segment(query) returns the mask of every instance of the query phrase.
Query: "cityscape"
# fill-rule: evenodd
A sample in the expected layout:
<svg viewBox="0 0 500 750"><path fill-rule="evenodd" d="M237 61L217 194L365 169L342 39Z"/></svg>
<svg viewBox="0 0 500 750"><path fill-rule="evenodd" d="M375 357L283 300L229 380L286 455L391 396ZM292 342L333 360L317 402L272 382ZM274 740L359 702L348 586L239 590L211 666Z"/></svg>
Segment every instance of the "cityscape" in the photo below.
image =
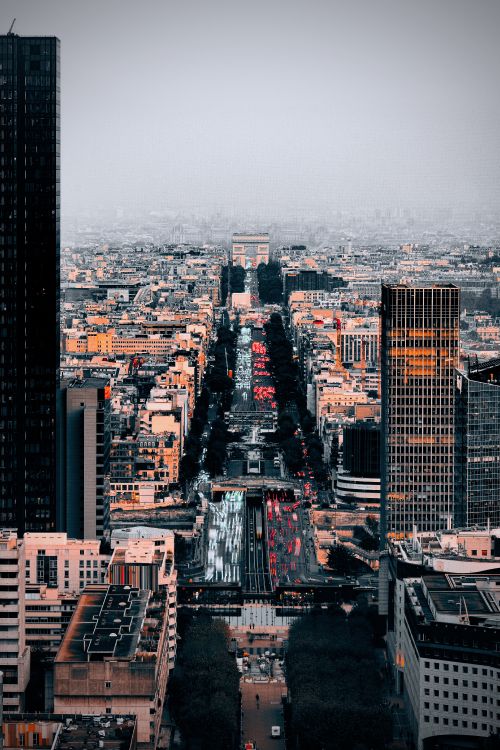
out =
<svg viewBox="0 0 500 750"><path fill-rule="evenodd" d="M60 0L6 2L0 29L0 750L43 747L57 750L498 750L500 746L500 245L498 108L486 111L500 55L494 43L500 12L493 2L475 10L443 0L449 15L436 13L434 31L417 15L409 39L422 32L430 60L416 65L415 96L434 77L432 35L448 28L438 59L449 54L447 109L442 121L435 99L435 129L448 128L455 94L477 104L468 160L456 162L461 130L439 157L441 135L398 169L390 156L377 180L371 172L388 144L357 143L350 176L326 178L328 159L312 103L319 92L318 80L293 100L315 123L319 151L298 144L298 124L265 146L261 133L284 125L272 107L275 75L283 73L283 90L319 61L319 43L335 20L341 67L354 35L348 2L293 3L239 10L193 2L196 20L172 3L147 0L143 8L150 36L130 49L140 11L128 0L70 9ZM162 113L160 126L180 139L169 174L156 127L140 108L170 67L135 86L141 71L170 52L158 48L166 12L172 13L174 59L191 44L192 62L173 71L201 104L192 112L170 96L171 120ZM220 69L219 34L247 54L259 28L293 66L288 71L276 51ZM372 21L396 41L374 66L396 66L401 33L413 20L384 1ZM458 6L485 45L464 79ZM216 88L205 93L204 63L234 98L221 121ZM368 72L372 35L364 29L356 63ZM98 71L107 82L117 119L109 122L101 81L87 82ZM178 134L190 111L199 135L185 141ZM299 17L304 25L304 60L296 62L291 42L302 36ZM425 133L426 113L411 118L417 140ZM199 170L179 177L180 164L197 158ZM290 189L290 175L304 168L303 184ZM130 121L116 102L129 92ZM245 120L232 139L234 108ZM248 69L247 93L233 81ZM407 143L394 128L394 153ZM109 34L109 63L98 40ZM387 113L371 111L375 131ZM96 27L94 61L87 29ZM354 189L366 163L366 186ZM250 96L256 85L263 86L260 103ZM258 176L266 153L270 173ZM214 180L211 166L220 159L220 175ZM359 82L359 94L368 97L369 84ZM421 183L420 159L430 175ZM92 138L103 139L93 158ZM248 162L234 180L239 159Z"/></svg>

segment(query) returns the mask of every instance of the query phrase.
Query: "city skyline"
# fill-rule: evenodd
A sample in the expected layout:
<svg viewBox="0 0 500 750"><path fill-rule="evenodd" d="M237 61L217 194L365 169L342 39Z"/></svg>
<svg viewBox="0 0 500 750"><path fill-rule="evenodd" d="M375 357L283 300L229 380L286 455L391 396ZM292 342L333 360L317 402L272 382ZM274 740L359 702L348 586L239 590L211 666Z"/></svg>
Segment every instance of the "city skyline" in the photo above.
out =
<svg viewBox="0 0 500 750"><path fill-rule="evenodd" d="M5 33L16 16L15 33L57 35L61 40L62 72L63 214L90 211L178 210L197 205L204 211L255 211L267 216L271 205L276 216L326 215L332 211L453 209L460 216L497 210L500 106L495 90L500 54L494 37L500 22L499 3L425 2L408 9L390 0L378 3L313 2L235 4L190 2L181 5L150 0L138 6L130 2L89 3L76 7L54 0L38 5L22 0L4 0L2 18Z"/></svg>

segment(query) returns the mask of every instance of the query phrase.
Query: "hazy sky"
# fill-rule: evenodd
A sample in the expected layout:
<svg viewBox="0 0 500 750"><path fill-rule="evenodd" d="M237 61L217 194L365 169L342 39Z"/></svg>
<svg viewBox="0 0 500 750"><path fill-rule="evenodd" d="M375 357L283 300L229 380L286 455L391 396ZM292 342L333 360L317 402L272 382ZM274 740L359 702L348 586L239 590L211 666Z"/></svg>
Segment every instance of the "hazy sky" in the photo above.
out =
<svg viewBox="0 0 500 750"><path fill-rule="evenodd" d="M62 179L63 209L69 213L88 206L142 205L153 208L203 206L238 209L276 206L277 215L298 209L435 205L473 207L499 203L500 139L500 0L158 0L0 0L1 31L5 34L14 16L18 34L55 34L61 39L62 73Z"/></svg>

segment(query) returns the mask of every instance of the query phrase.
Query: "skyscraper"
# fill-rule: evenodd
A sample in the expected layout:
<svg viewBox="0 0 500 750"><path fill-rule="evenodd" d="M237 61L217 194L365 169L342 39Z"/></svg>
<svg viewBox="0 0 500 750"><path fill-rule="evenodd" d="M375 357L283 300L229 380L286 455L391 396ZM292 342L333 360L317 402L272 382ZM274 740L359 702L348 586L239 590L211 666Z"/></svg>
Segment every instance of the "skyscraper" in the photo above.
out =
<svg viewBox="0 0 500 750"><path fill-rule="evenodd" d="M455 522L457 526L485 525L489 522L494 527L500 526L500 361L496 359L482 364L470 365L467 370L457 372L456 377L455 512Z"/></svg>
<svg viewBox="0 0 500 750"><path fill-rule="evenodd" d="M459 356L459 289L453 285L412 287L404 285L382 285L382 328L381 351L382 389L382 449L381 453L382 531L393 537L409 537L415 527L420 531L446 528L453 521L454 409L454 375Z"/></svg>
<svg viewBox="0 0 500 750"><path fill-rule="evenodd" d="M18 532L54 530L56 517L56 399L59 365L59 282L60 236L59 151L59 40L51 37L25 37L9 34L0 37L0 148L2 164L0 174L0 473L0 526L18 527Z"/></svg>
<svg viewBox="0 0 500 750"><path fill-rule="evenodd" d="M102 537L109 528L109 493L108 488L109 474L110 438L110 389L107 380L102 378L88 378L81 380L63 381L60 393L61 400L58 425L60 489L58 507L58 528L66 532L70 538L96 539Z"/></svg>

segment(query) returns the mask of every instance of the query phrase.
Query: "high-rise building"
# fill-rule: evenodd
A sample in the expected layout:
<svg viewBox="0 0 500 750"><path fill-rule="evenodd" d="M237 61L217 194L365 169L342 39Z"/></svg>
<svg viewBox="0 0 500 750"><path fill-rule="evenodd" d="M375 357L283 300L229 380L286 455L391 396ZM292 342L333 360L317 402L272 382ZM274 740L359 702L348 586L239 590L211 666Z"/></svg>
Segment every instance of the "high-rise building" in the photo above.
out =
<svg viewBox="0 0 500 750"><path fill-rule="evenodd" d="M54 530L56 522L56 399L59 365L60 199L59 187L60 153L59 122L59 39L52 37L21 37L10 33L0 36L1 125L0 130L0 149L2 161L0 177L0 323L2 330L0 345L0 525L17 528L19 532Z"/></svg>
<svg viewBox="0 0 500 750"><path fill-rule="evenodd" d="M382 531L392 537L410 536L415 528L421 531L449 528L453 519L454 413L454 374L459 360L459 318L460 310L459 289L453 285L411 286L399 284L382 286L382 315L381 361L382 387L382 434L381 449Z"/></svg>
<svg viewBox="0 0 500 750"><path fill-rule="evenodd" d="M110 445L110 389L107 380L102 378L88 378L63 383L60 392L61 400L58 423L60 492L58 515L58 527L72 538L95 539L103 536L109 527L109 467Z"/></svg>
<svg viewBox="0 0 500 750"><path fill-rule="evenodd" d="M455 511L455 524L459 526L483 525L500 526L500 360L496 359L482 364L470 365L467 371L456 371L456 382Z"/></svg>

